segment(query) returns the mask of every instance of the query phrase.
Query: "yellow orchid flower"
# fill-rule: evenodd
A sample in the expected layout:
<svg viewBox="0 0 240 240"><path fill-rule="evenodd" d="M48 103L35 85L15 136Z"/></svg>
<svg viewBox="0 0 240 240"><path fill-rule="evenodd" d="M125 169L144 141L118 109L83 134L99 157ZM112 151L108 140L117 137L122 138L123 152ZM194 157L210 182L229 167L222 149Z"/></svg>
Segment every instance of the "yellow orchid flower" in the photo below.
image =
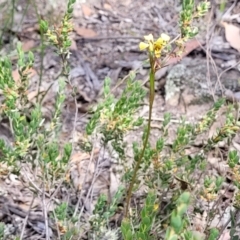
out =
<svg viewBox="0 0 240 240"><path fill-rule="evenodd" d="M152 34L151 34L144 36L144 38L147 43L143 42L140 42L139 46L140 50L146 50L144 49L149 48L150 51L154 51L153 50L154 39Z"/></svg>
<svg viewBox="0 0 240 240"><path fill-rule="evenodd" d="M169 42L170 38L169 36L163 33L160 38L158 38L155 42L153 36L152 34L151 34L144 36L144 38L146 42L140 42L139 47L140 50L144 50L148 48L148 49L150 52L154 52L155 55L158 59L161 55L161 52L164 46Z"/></svg>

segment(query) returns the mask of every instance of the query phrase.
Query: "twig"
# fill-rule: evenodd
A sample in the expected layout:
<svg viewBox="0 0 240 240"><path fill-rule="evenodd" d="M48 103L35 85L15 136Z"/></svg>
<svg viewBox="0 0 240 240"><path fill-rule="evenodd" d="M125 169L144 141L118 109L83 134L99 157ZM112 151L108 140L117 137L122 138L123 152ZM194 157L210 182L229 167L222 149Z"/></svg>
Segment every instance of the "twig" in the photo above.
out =
<svg viewBox="0 0 240 240"><path fill-rule="evenodd" d="M83 189L86 182L87 177L90 167L90 166L92 162L94 157L94 154L95 144L92 149L91 155L90 158L87 169L87 172L86 172L83 182L82 187ZM80 202L82 198L83 192L82 190L78 199L78 201L75 207L75 211L74 212L73 217L75 217L78 211L78 210L80 203Z"/></svg>
<svg viewBox="0 0 240 240"><path fill-rule="evenodd" d="M115 92L115 90L119 88L120 85L124 83L129 76L130 76L131 72L130 71L128 75L127 75L118 83L116 85L111 91L111 93ZM135 71L132 72L138 72L136 71L140 68L136 69Z"/></svg>
<svg viewBox="0 0 240 240"><path fill-rule="evenodd" d="M214 91L211 85L211 81L210 78L211 78L210 74L210 70L209 59L211 60L212 66L214 66L214 69L218 80L217 82L219 83L220 87L222 86L220 81L218 77L219 76L217 70L216 65L210 53L210 49L209 42L213 36L213 34L212 34L215 28L215 25L212 30L210 34L210 29L209 30L210 24L211 16L213 16L213 8L211 11L210 17L208 19L207 29L207 33L208 37L210 35L210 38L206 44L206 48L207 66L207 71L206 76L209 89L210 87L211 94L213 98L213 99L215 103L215 94L216 84ZM200 42L199 43L202 49L204 49Z"/></svg>
<svg viewBox="0 0 240 240"><path fill-rule="evenodd" d="M43 174L43 187L42 202L43 212L45 224L45 228L46 240L50 240L49 235L48 221L47 208L45 198L45 174Z"/></svg>
<svg viewBox="0 0 240 240"><path fill-rule="evenodd" d="M56 229L57 229L58 239L60 240L61 238L61 236L58 224L57 225L58 220L56 216L55 209L53 209L53 213L55 221Z"/></svg>
<svg viewBox="0 0 240 240"><path fill-rule="evenodd" d="M160 118L154 117L153 116L151 120L154 121L158 121L163 122L164 120L164 118L162 118L158 117ZM182 120L172 119L169 121L172 123L179 123L179 124L183 122L181 121ZM190 124L192 122L186 121L184 121L184 123ZM148 117L142 117L143 119L148 120ZM158 128L158 126L156 125L152 125L152 127L154 127Z"/></svg>
<svg viewBox="0 0 240 240"><path fill-rule="evenodd" d="M32 206L35 199L35 198L34 194L33 197L29 207L29 209L26 216L24 220L24 222L21 233L20 238L20 240L22 240L24 235L25 227L26 229L27 221L28 221Z"/></svg>
<svg viewBox="0 0 240 240"><path fill-rule="evenodd" d="M235 0L234 2L228 10L223 14L222 18L223 20L227 19L230 15L231 12L235 7L238 1L239 0Z"/></svg>
<svg viewBox="0 0 240 240"><path fill-rule="evenodd" d="M227 227L231 221L232 219L231 215L230 217L223 227L222 226L221 230L219 234L219 237L216 239L218 240L221 236L223 232ZM234 213L234 218L236 218L236 217L239 212L239 210L235 210Z"/></svg>
<svg viewBox="0 0 240 240"><path fill-rule="evenodd" d="M53 85L55 83L51 83L47 89L42 96L41 100L39 101L40 105L41 105L45 97L46 96ZM40 94L40 89L39 92L38 94Z"/></svg>
<svg viewBox="0 0 240 240"><path fill-rule="evenodd" d="M112 40L127 39L133 39L140 40L143 38L141 37L124 36L115 36L117 37L111 36L108 36L104 37L91 37L93 38L80 37L75 40L79 41L83 40L84 41L95 41L108 40Z"/></svg>
<svg viewBox="0 0 240 240"><path fill-rule="evenodd" d="M85 201L83 202L86 202L86 199L87 201L92 191L94 183L99 175L97 172L99 165L99 156L98 158L96 168L96 169L95 173L91 182L91 186L90 186L87 194L85 198ZM83 212L84 207L84 203L80 211L80 213L78 217L78 224L79 224L81 216ZM81 235L80 233L78 240L80 240L81 239Z"/></svg>

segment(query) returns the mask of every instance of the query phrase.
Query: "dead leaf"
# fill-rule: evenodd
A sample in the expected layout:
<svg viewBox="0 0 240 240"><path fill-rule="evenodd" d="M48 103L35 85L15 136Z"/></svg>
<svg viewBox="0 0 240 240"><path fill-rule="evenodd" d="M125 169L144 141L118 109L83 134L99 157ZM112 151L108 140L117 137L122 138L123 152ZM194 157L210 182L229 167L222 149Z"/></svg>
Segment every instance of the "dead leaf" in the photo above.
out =
<svg viewBox="0 0 240 240"><path fill-rule="evenodd" d="M78 152L74 154L73 154L70 161L72 162L70 163L78 163L82 161L82 160L86 160L91 158L91 155L88 153L82 152ZM93 155L94 157L98 156L96 155L99 154L99 150L97 149L95 149Z"/></svg>
<svg viewBox="0 0 240 240"><path fill-rule="evenodd" d="M186 56L194 50L203 44L203 41L202 44L199 40L195 39L192 39L185 43L185 50L180 57L174 57L170 58L170 59L167 63L166 65L169 65L178 63L182 58Z"/></svg>
<svg viewBox="0 0 240 240"><path fill-rule="evenodd" d="M177 107L179 104L179 100L181 95L180 91L176 91L178 92L174 93L174 95L167 99L166 98L166 102L168 106Z"/></svg>
<svg viewBox="0 0 240 240"><path fill-rule="evenodd" d="M236 50L240 51L240 29L239 27L232 24L226 22L222 22L223 27L224 25L225 31L225 35L226 39L232 48L236 49Z"/></svg>
<svg viewBox="0 0 240 240"><path fill-rule="evenodd" d="M70 161L73 163L81 162L82 160L90 158L90 155L87 153L78 152L78 153L73 154Z"/></svg>
<svg viewBox="0 0 240 240"><path fill-rule="evenodd" d="M12 76L15 82L18 82L19 80L19 76L18 69L17 69L12 72Z"/></svg>
<svg viewBox="0 0 240 240"><path fill-rule="evenodd" d="M70 47L70 50L77 50L78 49L77 46L75 39L74 41L73 39Z"/></svg>
<svg viewBox="0 0 240 240"><path fill-rule="evenodd" d="M74 29L74 31L79 35L82 37L91 38L97 36L97 34L94 30L82 27L76 26L75 24Z"/></svg>
<svg viewBox="0 0 240 240"><path fill-rule="evenodd" d="M221 108L217 114L218 117L217 118L218 120L214 122L210 128L208 137L211 138L217 135L217 131L223 127L226 121L226 115L227 109L225 108Z"/></svg>
<svg viewBox="0 0 240 240"><path fill-rule="evenodd" d="M82 185L91 183L95 169L95 165L94 160L95 159L91 160L91 155L87 153L80 152L76 152L78 153L73 154L70 161L70 169L68 175L67 173L67 178L69 178L70 177L73 183L74 187L78 190L86 190L86 185L84 186ZM100 150L95 150L93 154L93 158L95 158Z"/></svg>
<svg viewBox="0 0 240 240"><path fill-rule="evenodd" d="M129 4L133 1L129 0L124 0L126 1L122 1L121 4L125 6L131 5Z"/></svg>
<svg viewBox="0 0 240 240"><path fill-rule="evenodd" d="M92 9L88 6L86 4L82 4L81 7L82 11L84 16L87 17L91 16L93 13Z"/></svg>
<svg viewBox="0 0 240 240"><path fill-rule="evenodd" d="M196 98L194 95L194 94L191 93L191 89L188 87L186 87L183 91L181 96L183 100L185 105L187 106L191 104Z"/></svg>
<svg viewBox="0 0 240 240"><path fill-rule="evenodd" d="M76 42L73 38L73 36L71 36L71 44L70 49L73 50L77 50L78 49L77 46Z"/></svg>
<svg viewBox="0 0 240 240"><path fill-rule="evenodd" d="M116 174L114 174L111 170L110 175L110 190L109 188L111 197L112 199L119 188L120 183L119 182L118 178L117 178Z"/></svg>
<svg viewBox="0 0 240 240"><path fill-rule="evenodd" d="M220 237L219 240L230 240L231 238L229 230L225 230Z"/></svg>
<svg viewBox="0 0 240 240"><path fill-rule="evenodd" d="M20 80L20 76L18 72L18 69L17 69L12 72L12 76L14 80L16 83L20 83L19 80ZM36 73L36 72L33 68L28 70L29 76L30 78L34 76Z"/></svg>
<svg viewBox="0 0 240 240"><path fill-rule="evenodd" d="M33 100L38 94L38 90L34 90L36 91L33 91L27 94L27 96L29 101L33 101ZM40 87L39 93L43 93L45 90L43 87Z"/></svg>
<svg viewBox="0 0 240 240"><path fill-rule="evenodd" d="M218 128L219 129L221 129L226 123L226 116L228 111L228 107L227 106L225 107L226 106L222 107L218 110L218 112L216 116L217 121L214 122L210 128L209 133L209 138L211 138L217 135ZM232 111L232 113L235 119L236 119L238 114L238 111L235 107Z"/></svg>
<svg viewBox="0 0 240 240"><path fill-rule="evenodd" d="M103 7L108 10L112 10L112 8L110 4L106 3L104 3Z"/></svg>
<svg viewBox="0 0 240 240"><path fill-rule="evenodd" d="M27 33L35 31L39 31L39 24L35 24L33 25L29 26L31 27L24 28L23 32L24 30L24 33L29 32Z"/></svg>
<svg viewBox="0 0 240 240"><path fill-rule="evenodd" d="M33 48L35 45L35 41L33 40L29 40L24 42L23 41L22 48L24 52L26 52Z"/></svg>

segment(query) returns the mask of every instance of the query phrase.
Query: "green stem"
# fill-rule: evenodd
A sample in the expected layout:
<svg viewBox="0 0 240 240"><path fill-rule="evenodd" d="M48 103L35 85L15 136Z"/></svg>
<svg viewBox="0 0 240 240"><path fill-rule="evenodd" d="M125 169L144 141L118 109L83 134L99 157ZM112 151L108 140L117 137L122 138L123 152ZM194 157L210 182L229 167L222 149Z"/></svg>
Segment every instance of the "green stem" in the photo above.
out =
<svg viewBox="0 0 240 240"><path fill-rule="evenodd" d="M15 8L15 4L16 4L15 0L12 0L11 16L10 25L10 29L13 30L14 20Z"/></svg>
<svg viewBox="0 0 240 240"><path fill-rule="evenodd" d="M40 31L40 56L41 62L40 60L40 65L39 80L37 90L38 91L37 96L37 103L40 103L40 89L42 85L43 76L43 72L44 68L43 67L43 63L45 52L44 34L44 32L42 31ZM39 24L41 20L41 17L39 13L38 12L37 6L35 2L36 1L31 1L35 10L36 16L37 14L38 22Z"/></svg>
<svg viewBox="0 0 240 240"><path fill-rule="evenodd" d="M134 168L133 172L133 176L127 192L126 203L127 201L124 215L126 218L128 215L128 211L132 194L133 190L133 187L137 177L137 173L139 169L142 162L143 157L146 149L150 134L151 126L152 111L154 99L155 89L154 85L155 75L155 66L154 68L155 63L154 59L150 54L149 56L151 68L149 76L150 76L150 84L149 103L149 115L148 120L147 131L146 136L144 141L142 150L138 160Z"/></svg>

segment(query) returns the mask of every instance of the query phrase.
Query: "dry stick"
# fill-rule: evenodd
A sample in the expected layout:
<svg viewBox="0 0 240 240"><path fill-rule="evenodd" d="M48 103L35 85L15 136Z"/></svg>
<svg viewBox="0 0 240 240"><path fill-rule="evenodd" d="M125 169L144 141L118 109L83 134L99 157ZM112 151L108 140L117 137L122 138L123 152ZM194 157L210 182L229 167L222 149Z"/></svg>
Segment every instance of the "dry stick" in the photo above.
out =
<svg viewBox="0 0 240 240"><path fill-rule="evenodd" d="M214 101L215 101L215 95L214 93L216 89L216 84L214 90L213 89L211 86L210 79L210 73L209 58L211 61L212 65L217 77L217 83L219 83L219 85L222 89L222 85L220 81L219 75L217 71L217 68L215 62L212 57L210 53L210 48L208 43L211 39L214 36L209 32L211 31L209 29L210 23L211 22L209 22L213 13L213 11L211 11L211 12L208 23L207 31L207 35L211 35L210 39L209 40L206 45L206 51L200 42L199 43L200 47L206 52L207 58L207 70L208 68L207 75L207 81L210 88L211 93ZM203 171L200 175L199 180L203 175ZM196 190L197 188L195 187L194 189ZM206 228L207 226L209 224L206 224ZM215 27L216 26L214 26L213 31Z"/></svg>
<svg viewBox="0 0 240 240"><path fill-rule="evenodd" d="M30 204L29 209L25 218L23 226L20 237L20 240L22 240L24 235L24 233L27 223L31 210L33 203L35 199L35 197L34 195Z"/></svg>
<svg viewBox="0 0 240 240"><path fill-rule="evenodd" d="M74 146L74 144L73 146L75 134L76 132L77 118L78 113L77 100L76 96L74 94L74 97L75 109L76 107L75 111L75 115L73 128L72 135L72 150ZM74 89L72 85L71 84L70 82L71 87Z"/></svg>
<svg viewBox="0 0 240 240"><path fill-rule="evenodd" d="M78 111L77 102L76 96L74 96L75 110L74 122L72 134L72 150L74 146L73 143L74 145L74 138L76 131L76 127ZM62 185L62 184L64 181L64 180L63 178L57 188L51 196L47 205L46 204L46 209L48 209L49 205L50 205L51 201L55 196ZM64 173L64 175L66 174L69 169L67 167ZM69 82L71 81L68 81L69 85L74 89L71 83ZM58 231L58 236L59 234L59 229L57 229ZM49 90L52 85L47 89ZM56 217L55 214L54 216ZM43 98L42 99L43 101Z"/></svg>
<svg viewBox="0 0 240 240"><path fill-rule="evenodd" d="M22 169L25 173L25 175L29 181L35 189L36 190L40 193L43 194L43 191L32 181L34 180L31 180L26 171L23 167ZM45 193L47 197L50 197L50 195L46 193Z"/></svg>
<svg viewBox="0 0 240 240"><path fill-rule="evenodd" d="M111 91L112 93L122 84L123 84L130 75L132 73L130 73L127 75L118 83L116 85ZM134 71L136 72L139 68Z"/></svg>
<svg viewBox="0 0 240 240"><path fill-rule="evenodd" d="M53 213L55 221L56 229L57 229L58 239L61 240L61 235L59 227L58 223L57 225L58 220L56 214L55 209L53 209ZM67 196L67 201L65 202L69 203L69 193ZM66 208L65 214L66 214L67 210Z"/></svg>
<svg viewBox="0 0 240 240"><path fill-rule="evenodd" d="M230 70L235 67L239 65L240 64L240 60L232 66L229 67L222 71L219 75L219 80L223 74L229 70Z"/></svg>
<svg viewBox="0 0 240 240"><path fill-rule="evenodd" d="M78 199L78 201L75 207L75 210L73 216L74 217L76 216L80 203L80 202L82 198L83 192L82 190ZM130 73L122 79L111 91L112 92L113 92L122 84L123 84L130 75ZM87 169L87 174L89 171L89 169L92 162L94 156L94 152L95 146L93 146L91 154L89 163ZM92 188L93 182L94 184L95 179L93 179L86 198L86 200L89 195L90 195L90 191ZM80 211L80 213L78 219L78 225L83 211L83 209L84 207L82 207ZM86 183L87 175L86 173L83 183L83 188L85 184ZM76 120L77 113L76 112L75 119ZM77 109L77 104L75 100L76 107ZM76 101L76 98L75 99Z"/></svg>
<svg viewBox="0 0 240 240"><path fill-rule="evenodd" d="M240 61L238 61L238 62L234 64L234 65L229 67L224 70L218 75L217 76L217 81L221 87L222 88L222 86L221 82L221 78L224 73L230 70L240 64ZM217 86L217 82L215 85L215 90ZM225 94L223 90L223 88L222 90L222 94ZM226 89L224 86L224 91Z"/></svg>
<svg viewBox="0 0 240 240"><path fill-rule="evenodd" d="M164 118L158 117L152 117L152 121L158 121L163 122L164 120ZM179 123L179 124L183 122L180 120L175 119L171 119L170 122L171 123ZM188 121L184 121L185 123L189 124L192 122ZM148 117L144 117L143 115L143 119L149 120L148 119ZM157 128L156 124L155 127Z"/></svg>
<svg viewBox="0 0 240 240"><path fill-rule="evenodd" d="M208 47L206 47L207 63L207 74L206 72L207 77L207 81L210 88L211 93L214 101L215 103L215 95L213 90L211 86L211 84L210 77L211 79L210 73L209 58L211 58L212 62L213 63L214 63L214 61L211 56L209 46L209 44L208 44L211 39L213 35L211 33L211 36L209 40L206 45ZM209 22L211 19L212 14L213 16L213 10L211 10L211 12L207 26L207 35L208 35L210 31L209 30L210 22ZM215 64L212 65L214 65L216 73L217 77L218 76L217 69ZM200 46L203 48L201 44L200 42Z"/></svg>
<svg viewBox="0 0 240 240"><path fill-rule="evenodd" d="M221 201L220 203L221 198L224 194L228 192L231 186L229 184L228 186L225 190L223 194L222 192L222 195L219 196L217 200L213 205L211 208L211 212L215 211L213 210L217 211L218 210L217 208L219 204L220 206ZM210 228L212 221L213 223L214 217L210 218L209 217L204 231L206 231L208 228L209 226ZM223 217L226 211L226 208L225 211L220 215L219 216L219 220L217 224L216 225L217 228L220 225L222 217Z"/></svg>
<svg viewBox="0 0 240 240"><path fill-rule="evenodd" d="M91 193L91 199L92 197L92 193L94 184L98 177L100 176L101 172L102 171L98 172L98 168L100 167L99 162L99 157L97 161L96 172L95 170L96 174L94 174L94 176L91 182L91 184L89 188L88 192L86 196L86 198L87 200L89 196ZM84 206L82 206L79 217L78 217L80 221L80 219L81 215L83 211ZM82 235L80 233L78 240L80 240ZM102 151L105 153L105 150ZM104 155L103 156L104 158Z"/></svg>
<svg viewBox="0 0 240 240"><path fill-rule="evenodd" d="M64 180L64 178L60 183L57 188L52 195L49 194L45 192L45 197L46 195L49 199L49 203L48 201L47 207L48 209L48 206L52 200L53 200L58 203L57 199L54 198L56 194L61 186L61 185ZM34 188L36 188L34 189L42 194L44 194L44 193L33 181L33 179L32 181L23 167L22 169L25 173L25 175L32 186ZM66 174L66 173L68 170L67 168L64 174ZM27 187L29 187L28 185Z"/></svg>
<svg viewBox="0 0 240 240"><path fill-rule="evenodd" d="M55 221L56 225L55 223L56 226L58 237L59 240L61 239L61 236L58 224L57 225L58 220L54 209L53 212L53 213Z"/></svg>
<svg viewBox="0 0 240 240"><path fill-rule="evenodd" d="M211 59L211 62L217 77L218 81L217 81L221 88L221 82L219 80L218 76L217 67L214 60L213 59L210 53L210 49L209 44L205 44L207 45L206 50L204 48L201 42L199 41L198 40L200 48L206 53L207 57L207 67L208 71L207 74L207 79L209 87L211 86L210 82L210 77L209 59ZM207 36L210 35L211 37L209 38L207 43L209 43L211 40L213 36L212 32L213 33L215 28L218 24L219 23L214 24L210 32L209 28L211 19L211 17L213 14L213 10L212 10L209 18L207 19L209 20L207 26ZM212 96L215 102L214 95L215 97L212 87L210 89ZM216 90L216 85L215 88Z"/></svg>
<svg viewBox="0 0 240 240"><path fill-rule="evenodd" d="M235 0L230 8L223 14L222 18L223 20L230 16L231 11L234 9L238 1L239 0Z"/></svg>
<svg viewBox="0 0 240 240"><path fill-rule="evenodd" d="M101 170L97 169L101 167L101 164L99 164L100 159L98 158L96 169L96 174L94 175L95 177L93 181L92 182L91 187L90 185L91 192L90 201L92 201L93 195L93 189L94 185L93 185L96 179L100 176L103 171L100 169ZM100 157L103 159L104 159L105 155L105 148L104 146L103 152L103 156ZM108 182L106 178L104 178L106 184L107 183L108 185ZM109 194L108 195L109 197Z"/></svg>
<svg viewBox="0 0 240 240"><path fill-rule="evenodd" d="M229 70L230 70L240 64L240 61L239 61L232 66L229 67L224 70L219 74L217 72L217 68L215 62L212 57L210 53L209 53L210 51L208 46L207 44L207 48L206 51L200 42L199 41L200 47L201 47L203 51L205 51L208 57L210 58L215 70L217 78L217 81L215 85L214 90L216 90L217 84L218 83L221 88L221 90L223 90L222 88L221 77L223 74ZM214 98L214 94L213 92L211 87L212 95ZM214 29L217 24L216 23L213 29L214 31ZM233 5L234 7L234 4L236 4L236 0L235 2ZM208 66L208 72L209 70L209 64ZM208 64L208 61L207 62ZM208 79L209 81L209 78Z"/></svg>
<svg viewBox="0 0 240 240"><path fill-rule="evenodd" d="M217 67L215 62L210 53L208 45L207 44L207 48L205 50L204 48L201 44L200 42L200 46L202 50L206 53L207 57L207 70L208 70L206 74L207 75L207 79L208 87L210 88L211 94L213 98L213 99L215 103L215 94L214 94L216 91L217 83L218 83L222 91L223 91L222 85L220 80L219 75L217 71ZM210 58L212 65L212 66L215 72L217 78L217 82L215 83L214 90L211 86L210 79L211 77L209 73L210 73L209 60Z"/></svg>
<svg viewBox="0 0 240 240"><path fill-rule="evenodd" d="M230 217L221 230L219 234L219 238L218 236L217 240L220 239L220 238L224 231L228 226L231 221L232 221L232 217L230 215ZM238 214L239 214L240 211L237 209L236 209L233 214L234 218L236 219ZM230 230L229 231L230 233Z"/></svg>
<svg viewBox="0 0 240 240"><path fill-rule="evenodd" d="M124 36L118 36L116 37L112 36L109 36L105 37L93 37L89 38L85 37L80 37L75 40L80 41L82 40L87 41L93 41L108 40L112 40L127 39L133 39L140 40L143 38L141 37Z"/></svg>
<svg viewBox="0 0 240 240"><path fill-rule="evenodd" d="M221 194L221 196L219 196L218 200L214 203L211 209L213 210L214 208L216 209L218 204L220 204L220 200L223 195L228 192L231 186L230 187L230 183L225 190L224 193ZM221 219L223 216L225 212L224 211L219 219L219 221L217 225L215 226L218 226L220 224L221 220ZM209 219L209 223L206 225L205 231L209 225L210 227L210 225L213 220ZM223 161L223 154L222 156L221 151L219 151L220 154ZM220 230L223 231L224 231L225 227L224 227ZM235 118L238 119L238 118L239 117Z"/></svg>
<svg viewBox="0 0 240 240"><path fill-rule="evenodd" d="M93 187L93 185L99 175L98 174L94 174L94 176L92 180L91 185L89 188L88 192L86 196L85 201L87 200L89 196L92 191ZM83 212L84 207L84 203L80 211L80 213L78 219L78 224L79 224L81 216ZM97 172L99 164L99 157L97 161L96 172ZM80 233L78 240L82 239L81 238L81 235Z"/></svg>
<svg viewBox="0 0 240 240"><path fill-rule="evenodd" d="M45 224L46 232L45 230L46 236L46 240L47 240L51 239L49 237L48 220L47 211L46 207L45 203L46 205L45 198L45 174L43 174L43 187L42 202L43 212Z"/></svg>
<svg viewBox="0 0 240 240"><path fill-rule="evenodd" d="M82 188L83 189L86 182L86 181L90 167L90 166L92 163L94 156L94 154L95 144L92 149L90 159L88 164L87 171L84 178L82 186ZM82 189L80 195L80 197L79 195L78 201L75 207L75 211L74 212L73 217L75 217L78 211L78 209L80 204L81 198L82 200L83 191Z"/></svg>
<svg viewBox="0 0 240 240"><path fill-rule="evenodd" d="M74 140L73 142L73 140L76 132L76 128L77 118L78 112L77 101L76 96L74 96L75 110L74 122L72 134L72 150L74 146L73 145ZM57 188L51 196L47 205L48 208L51 201L55 196L62 185L62 184L64 181L64 179L62 179L60 183L59 183ZM64 173L64 177L69 169L70 168L68 168L67 167ZM73 88L71 89L74 89L71 83L69 82L71 81L68 81L69 85Z"/></svg>

